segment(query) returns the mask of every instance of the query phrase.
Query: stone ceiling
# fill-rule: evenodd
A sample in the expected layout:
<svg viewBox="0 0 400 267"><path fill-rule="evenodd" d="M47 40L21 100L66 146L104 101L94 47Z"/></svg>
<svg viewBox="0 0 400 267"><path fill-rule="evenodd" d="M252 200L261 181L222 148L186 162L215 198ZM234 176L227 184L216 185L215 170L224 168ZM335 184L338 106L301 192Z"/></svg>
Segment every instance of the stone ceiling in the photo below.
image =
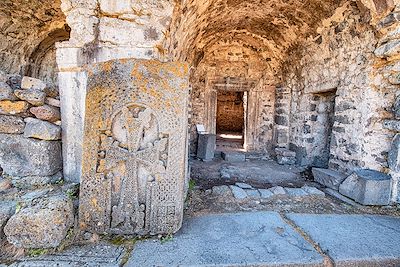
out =
<svg viewBox="0 0 400 267"><path fill-rule="evenodd" d="M171 27L169 49L175 58L191 62L202 53L206 53L208 49L223 41L227 42L232 41L239 42L257 52L260 56L269 61L282 61L286 50L300 39L315 32L316 28L321 25L322 20L331 16L334 12L344 1L340 0L307 0L301 1L293 0L185 0L175 8L175 15Z"/></svg>
<svg viewBox="0 0 400 267"><path fill-rule="evenodd" d="M25 65L28 59L43 39L45 39L53 30L64 28L65 18L60 9L61 0L0 0L0 59L2 62L0 69L7 72L21 72L21 66Z"/></svg>

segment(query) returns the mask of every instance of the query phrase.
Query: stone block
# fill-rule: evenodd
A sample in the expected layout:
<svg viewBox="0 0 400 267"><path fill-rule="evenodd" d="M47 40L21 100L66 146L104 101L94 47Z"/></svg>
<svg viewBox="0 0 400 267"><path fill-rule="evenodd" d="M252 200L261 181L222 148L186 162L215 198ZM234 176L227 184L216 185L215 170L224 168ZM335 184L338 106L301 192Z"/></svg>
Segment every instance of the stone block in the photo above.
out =
<svg viewBox="0 0 400 267"><path fill-rule="evenodd" d="M245 199L249 196L247 195L245 190L239 187L235 186L230 186L230 188L234 197L235 198L240 200Z"/></svg>
<svg viewBox="0 0 400 267"><path fill-rule="evenodd" d="M40 120L38 119L30 118L26 118L25 120L26 124L24 132L24 137L29 138L35 138L37 139L51 141L56 140L60 140L61 138L61 127L49 122Z"/></svg>
<svg viewBox="0 0 400 267"><path fill-rule="evenodd" d="M14 93L19 99L27 102L35 106L39 106L43 105L45 101L46 95L43 91L36 89L30 89L26 90L15 90Z"/></svg>
<svg viewBox="0 0 400 267"><path fill-rule="evenodd" d="M25 124L23 119L18 117L5 115L0 115L0 133L11 134L21 134L24 132Z"/></svg>
<svg viewBox="0 0 400 267"><path fill-rule="evenodd" d="M304 190L300 188L285 188L286 191L289 196L295 198L307 197L309 194Z"/></svg>
<svg viewBox="0 0 400 267"><path fill-rule="evenodd" d="M144 60L129 59L125 60L117 60L86 66L87 76L85 127L83 149L82 174L80 196L80 225L82 230L100 233L137 234L143 235L170 234L179 231L183 218L183 211L186 188L188 161L187 155L188 103L189 90L188 75L188 67L186 63L172 62L164 63L154 60Z"/></svg>
<svg viewBox="0 0 400 267"><path fill-rule="evenodd" d="M9 242L15 246L21 248L54 248L60 245L63 240L66 236L69 229L73 226L74 218L74 214L72 201L66 196L60 195L47 198L39 199L31 206L24 208L10 218L4 228L4 232Z"/></svg>
<svg viewBox="0 0 400 267"><path fill-rule="evenodd" d="M363 205L388 205L390 200L391 190L391 176L376 171L370 170L358 170L351 175L343 181L339 188L339 192L345 196L350 198Z"/></svg>
<svg viewBox="0 0 400 267"><path fill-rule="evenodd" d="M8 79L7 84L14 90L16 90L21 89L21 85L22 77L20 75L12 74L10 75L8 75Z"/></svg>
<svg viewBox="0 0 400 267"><path fill-rule="evenodd" d="M268 199L269 199L275 195L268 189L259 189L258 191L260 192L261 198L265 200Z"/></svg>
<svg viewBox="0 0 400 267"><path fill-rule="evenodd" d="M221 153L222 157L225 161L232 162L243 162L247 159L246 158L244 153L236 152L226 151Z"/></svg>
<svg viewBox="0 0 400 267"><path fill-rule="evenodd" d="M394 56L399 54L400 52L400 40L390 40L389 42L385 43L377 48L374 52L376 56L380 58L384 58Z"/></svg>
<svg viewBox="0 0 400 267"><path fill-rule="evenodd" d="M0 202L0 241L4 239L4 234L3 229L7 222L15 212L16 204L15 202Z"/></svg>
<svg viewBox="0 0 400 267"><path fill-rule="evenodd" d="M220 196L225 197L232 196L231 190L230 190L229 186L225 185L221 185L223 186L216 186L212 188L212 194L216 196Z"/></svg>
<svg viewBox="0 0 400 267"><path fill-rule="evenodd" d="M274 195L286 195L286 191L283 187L279 186L275 186L277 187L273 187L269 189Z"/></svg>
<svg viewBox="0 0 400 267"><path fill-rule="evenodd" d="M34 107L30 108L30 112L35 115L36 118L47 121L54 122L61 120L61 115L60 110L59 108L47 105L43 105L45 106Z"/></svg>
<svg viewBox="0 0 400 267"><path fill-rule="evenodd" d="M252 189L246 189L245 191L248 197L252 199L256 199L260 198L260 194L258 190Z"/></svg>
<svg viewBox="0 0 400 267"><path fill-rule="evenodd" d="M47 86L46 83L39 79L34 78L25 76L25 77L22 78L21 84L21 88L24 89L28 90L29 89L34 89L38 90L43 91L45 90Z"/></svg>
<svg viewBox="0 0 400 267"><path fill-rule="evenodd" d="M312 171L314 178L315 181L323 185L332 189L337 190L339 189L339 185L345 180L347 176L344 174L333 170L320 168L312 168Z"/></svg>
<svg viewBox="0 0 400 267"><path fill-rule="evenodd" d="M396 100L394 105L393 106L393 112L395 116L396 119L400 119L400 95L399 95Z"/></svg>
<svg viewBox="0 0 400 267"><path fill-rule="evenodd" d="M302 189L310 195L313 196L325 197L325 193L318 189L314 187L307 186L303 186Z"/></svg>
<svg viewBox="0 0 400 267"><path fill-rule="evenodd" d="M396 135L392 142L390 150L388 154L388 161L389 167L392 171L396 172L400 172L400 134L396 134Z"/></svg>
<svg viewBox="0 0 400 267"><path fill-rule="evenodd" d="M13 90L8 84L4 82L0 82L0 101L6 100L10 100L13 101L17 99L13 92Z"/></svg>
<svg viewBox="0 0 400 267"><path fill-rule="evenodd" d="M18 135L0 134L0 165L3 169L4 173L13 176L21 176L21 177L33 175L38 176L42 176L53 175L62 169L61 144L60 142L52 141L43 141L32 139L28 139Z"/></svg>
<svg viewBox="0 0 400 267"><path fill-rule="evenodd" d="M235 185L243 189L252 189L254 188L250 185L245 183L236 183Z"/></svg>
<svg viewBox="0 0 400 267"><path fill-rule="evenodd" d="M276 155L278 155L286 157L296 157L296 153L295 152L285 148L276 148L275 151Z"/></svg>
<svg viewBox="0 0 400 267"><path fill-rule="evenodd" d="M386 129L393 131L400 132L400 120L385 120L383 123L383 127Z"/></svg>
<svg viewBox="0 0 400 267"><path fill-rule="evenodd" d="M48 105L60 108L61 105L60 100L54 98L48 97L46 98L45 99L45 103Z"/></svg>
<svg viewBox="0 0 400 267"><path fill-rule="evenodd" d="M278 164L283 165L292 165L296 164L296 158L294 157L287 157L279 155L277 155L277 160Z"/></svg>
<svg viewBox="0 0 400 267"><path fill-rule="evenodd" d="M17 177L13 177L11 178L12 182L12 185L18 188L23 189L29 189L46 186L46 185L59 183L59 182L63 180L62 172L60 171L53 175L49 176L35 176Z"/></svg>
<svg viewBox="0 0 400 267"><path fill-rule="evenodd" d="M5 115L12 115L21 114L27 112L29 105L27 102L23 101L18 101L14 102L6 100L2 101L0 101L0 114Z"/></svg>
<svg viewBox="0 0 400 267"><path fill-rule="evenodd" d="M212 134L199 134L198 141L197 157L200 159L205 160L211 160L214 158L216 143L216 135Z"/></svg>

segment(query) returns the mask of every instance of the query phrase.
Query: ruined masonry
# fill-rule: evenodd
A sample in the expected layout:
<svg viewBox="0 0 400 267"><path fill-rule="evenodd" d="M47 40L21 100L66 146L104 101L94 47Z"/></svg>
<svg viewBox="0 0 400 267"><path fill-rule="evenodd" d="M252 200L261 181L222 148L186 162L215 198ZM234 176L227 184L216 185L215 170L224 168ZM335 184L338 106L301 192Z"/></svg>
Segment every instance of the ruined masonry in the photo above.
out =
<svg viewBox="0 0 400 267"><path fill-rule="evenodd" d="M269 208L278 206L278 195L293 204L315 199L337 202L343 200L363 208L385 212L400 205L400 0L306 0L300 5L298 0L188 0L182 1L156 0L1 0L0 5L0 248L0 261L37 249L61 249L76 241L93 242L104 236L124 235L141 236L174 234L181 228L185 212L192 211L190 191L205 193L203 203L213 206L206 192L218 191L244 203L269 201ZM213 181L205 179L208 174L218 176ZM263 181L254 181L254 174Z"/></svg>

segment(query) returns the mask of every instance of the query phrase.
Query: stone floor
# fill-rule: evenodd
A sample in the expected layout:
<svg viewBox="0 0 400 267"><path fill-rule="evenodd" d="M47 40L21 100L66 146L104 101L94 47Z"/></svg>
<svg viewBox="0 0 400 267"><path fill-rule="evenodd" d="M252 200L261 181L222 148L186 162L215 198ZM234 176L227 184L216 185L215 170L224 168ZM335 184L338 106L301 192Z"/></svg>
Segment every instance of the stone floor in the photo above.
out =
<svg viewBox="0 0 400 267"><path fill-rule="evenodd" d="M70 248L62 253L27 259L12 265L17 267L28 266L36 267L69 266L127 266L131 267L164 266L317 266L394 266L400 266L400 217L371 215L325 214L304 214L269 212L262 212L231 213L197 216L186 219L182 228L176 235L167 238L138 241L133 247L119 246L102 243Z"/></svg>

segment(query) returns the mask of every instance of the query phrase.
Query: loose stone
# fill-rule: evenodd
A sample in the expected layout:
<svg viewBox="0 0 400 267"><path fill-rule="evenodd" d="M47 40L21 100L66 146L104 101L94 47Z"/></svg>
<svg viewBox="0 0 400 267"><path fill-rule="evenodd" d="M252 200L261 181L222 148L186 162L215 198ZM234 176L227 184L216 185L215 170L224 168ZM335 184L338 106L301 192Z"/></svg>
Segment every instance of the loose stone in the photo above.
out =
<svg viewBox="0 0 400 267"><path fill-rule="evenodd" d="M23 119L19 117L13 116L4 115L0 115L0 133L11 134L21 134L24 132L25 124Z"/></svg>
<svg viewBox="0 0 400 267"><path fill-rule="evenodd" d="M25 120L26 124L24 132L24 137L29 138L34 138L42 140L46 140L50 141L55 140L60 140L61 138L61 127L49 122L40 120L38 119L30 118L26 118Z"/></svg>
<svg viewBox="0 0 400 267"><path fill-rule="evenodd" d="M27 102L23 101L18 101L14 102L7 100L3 101L0 101L0 114L5 115L14 115L24 113L28 110L29 106L29 105Z"/></svg>
<svg viewBox="0 0 400 267"><path fill-rule="evenodd" d="M36 116L36 118L43 120L49 121L51 122L55 122L61 119L61 115L59 110L58 108L46 105L38 107L32 107L30 110L30 112Z"/></svg>
<svg viewBox="0 0 400 267"><path fill-rule="evenodd" d="M34 78L25 76L25 77L22 78L21 84L21 88L24 89L34 89L38 90L43 91L45 90L47 86L46 83L41 80Z"/></svg>
<svg viewBox="0 0 400 267"><path fill-rule="evenodd" d="M0 101L6 100L10 100L13 101L17 99L15 95L14 94L13 90L8 84L4 82L0 82Z"/></svg>
<svg viewBox="0 0 400 267"><path fill-rule="evenodd" d="M35 106L40 106L44 104L46 95L43 91L36 89L30 89L26 90L15 90L14 93L19 99L26 101L31 104Z"/></svg>

